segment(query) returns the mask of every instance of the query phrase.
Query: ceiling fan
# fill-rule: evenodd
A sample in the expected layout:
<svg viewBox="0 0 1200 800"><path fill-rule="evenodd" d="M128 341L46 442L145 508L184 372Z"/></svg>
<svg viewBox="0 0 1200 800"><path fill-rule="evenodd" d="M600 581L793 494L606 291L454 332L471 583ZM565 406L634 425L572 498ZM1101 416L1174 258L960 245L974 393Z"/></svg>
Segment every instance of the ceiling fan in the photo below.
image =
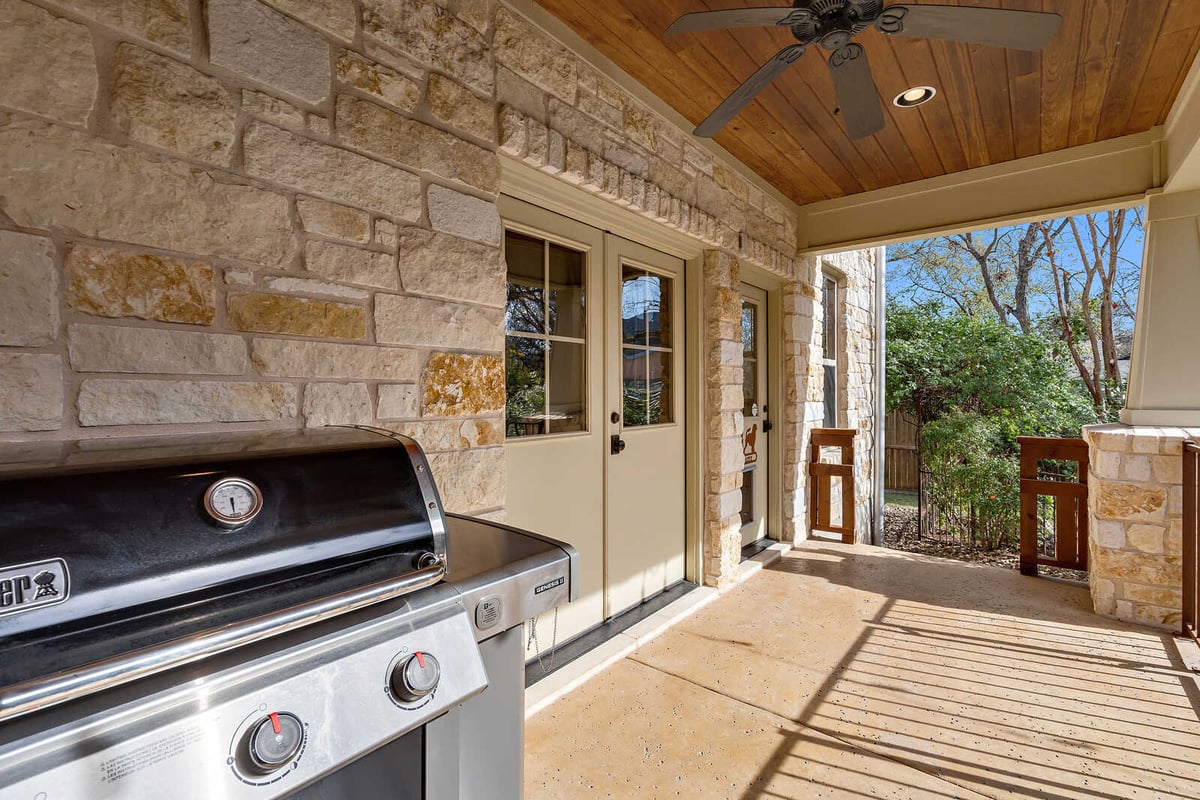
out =
<svg viewBox="0 0 1200 800"><path fill-rule="evenodd" d="M1059 14L991 8L935 5L894 5L883 8L883 0L794 0L792 7L745 8L684 14L665 30L666 35L742 27L788 27L798 42L782 49L733 92L695 129L695 136L713 137L771 82L815 43L831 53L828 59L840 111L851 139L857 140L872 135L884 127L884 113L863 46L852 39L872 26L886 34L983 44L1029 51L1041 50L1048 44L1062 21Z"/></svg>

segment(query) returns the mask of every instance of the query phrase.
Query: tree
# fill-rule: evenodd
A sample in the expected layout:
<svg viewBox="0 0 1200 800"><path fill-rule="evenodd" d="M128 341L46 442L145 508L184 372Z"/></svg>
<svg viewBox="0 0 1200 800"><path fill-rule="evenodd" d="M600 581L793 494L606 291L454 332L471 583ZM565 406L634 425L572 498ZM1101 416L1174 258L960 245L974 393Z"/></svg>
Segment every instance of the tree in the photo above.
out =
<svg viewBox="0 0 1200 800"><path fill-rule="evenodd" d="M1037 331L1025 334L991 315L977 316L957 310L948 312L937 302L905 308L893 302L887 307L887 408L911 410L917 418L920 462L925 475L923 501L931 499L943 526L958 530L982 547L995 548L1016 539L1019 507L1018 435L1077 436L1081 425L1095 422L1094 410L1078 382L1072 378L1072 364L1062 343Z"/></svg>
<svg viewBox="0 0 1200 800"><path fill-rule="evenodd" d="M1107 420L1123 400L1123 380L1118 368L1117 317L1122 314L1132 318L1133 308L1128 298L1128 280L1121 253L1129 236L1142 229L1140 209L1119 209L1066 220L1071 234L1064 248L1058 241L1056 234L1047 223L1041 223L1041 233L1053 282L1061 335L1068 348L1081 380L1087 389L1099 419Z"/></svg>
<svg viewBox="0 0 1200 800"><path fill-rule="evenodd" d="M1140 263L1124 254L1141 244L1142 209L1121 209L1012 227L958 234L895 247L889 253L889 294L902 303L918 305L933 300L951 304L958 312L971 316L989 316L1026 334L1042 331L1062 340L1100 420L1108 420L1122 402L1124 387L1118 364L1124 344L1131 336Z"/></svg>

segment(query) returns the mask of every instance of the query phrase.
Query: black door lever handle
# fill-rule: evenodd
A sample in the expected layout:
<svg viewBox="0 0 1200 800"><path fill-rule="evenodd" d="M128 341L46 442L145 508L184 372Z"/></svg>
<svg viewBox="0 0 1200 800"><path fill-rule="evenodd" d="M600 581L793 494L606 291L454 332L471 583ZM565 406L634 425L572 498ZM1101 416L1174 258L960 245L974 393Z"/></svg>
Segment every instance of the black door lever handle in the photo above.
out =
<svg viewBox="0 0 1200 800"><path fill-rule="evenodd" d="M618 435L615 434L611 436L610 443L610 455L618 455L625 450L626 444L624 440Z"/></svg>

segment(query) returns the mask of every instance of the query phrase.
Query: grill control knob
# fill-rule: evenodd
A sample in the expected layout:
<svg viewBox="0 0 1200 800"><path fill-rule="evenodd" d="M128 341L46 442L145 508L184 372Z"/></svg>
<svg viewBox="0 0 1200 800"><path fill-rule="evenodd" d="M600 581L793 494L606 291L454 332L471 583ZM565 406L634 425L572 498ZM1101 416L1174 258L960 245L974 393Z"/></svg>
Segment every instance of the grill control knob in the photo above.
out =
<svg viewBox="0 0 1200 800"><path fill-rule="evenodd" d="M246 752L250 769L260 774L268 774L284 767L296 757L303 741L303 725L297 717L289 713L273 713L261 720L251 728L247 737Z"/></svg>
<svg viewBox="0 0 1200 800"><path fill-rule="evenodd" d="M432 693L437 686L441 676L440 665L437 659L430 654L419 651L400 662L391 672L390 683L393 694L403 702L414 702Z"/></svg>

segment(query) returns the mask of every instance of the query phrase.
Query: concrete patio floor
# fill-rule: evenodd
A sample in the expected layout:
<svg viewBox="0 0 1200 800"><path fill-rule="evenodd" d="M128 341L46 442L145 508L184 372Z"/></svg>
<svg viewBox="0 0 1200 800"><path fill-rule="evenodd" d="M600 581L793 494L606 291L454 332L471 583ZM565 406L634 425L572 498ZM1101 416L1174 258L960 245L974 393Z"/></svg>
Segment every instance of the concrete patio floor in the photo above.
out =
<svg viewBox="0 0 1200 800"><path fill-rule="evenodd" d="M527 800L674 797L746 800L761 798L1200 798L1200 693L1191 670L1196 648L1167 634L1114 622L1092 614L1087 589L1004 570L868 547L812 542L802 545L527 720L526 791Z"/></svg>

